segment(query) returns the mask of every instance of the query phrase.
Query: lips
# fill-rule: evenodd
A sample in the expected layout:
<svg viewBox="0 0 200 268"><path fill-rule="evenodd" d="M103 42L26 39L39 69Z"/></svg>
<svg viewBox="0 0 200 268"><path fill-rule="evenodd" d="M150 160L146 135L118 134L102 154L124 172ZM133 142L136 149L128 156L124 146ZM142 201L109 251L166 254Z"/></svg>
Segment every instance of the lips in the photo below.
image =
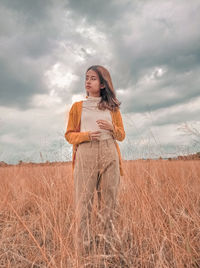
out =
<svg viewBox="0 0 200 268"><path fill-rule="evenodd" d="M86 88L91 88L91 86L86 86Z"/></svg>

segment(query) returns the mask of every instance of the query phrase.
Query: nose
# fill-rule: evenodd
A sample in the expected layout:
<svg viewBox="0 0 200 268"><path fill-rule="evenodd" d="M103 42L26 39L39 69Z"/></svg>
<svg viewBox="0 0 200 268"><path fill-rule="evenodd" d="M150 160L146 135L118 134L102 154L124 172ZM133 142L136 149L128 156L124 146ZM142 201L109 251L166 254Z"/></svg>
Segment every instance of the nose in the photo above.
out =
<svg viewBox="0 0 200 268"><path fill-rule="evenodd" d="M88 80L86 83L86 86L90 86L90 82Z"/></svg>

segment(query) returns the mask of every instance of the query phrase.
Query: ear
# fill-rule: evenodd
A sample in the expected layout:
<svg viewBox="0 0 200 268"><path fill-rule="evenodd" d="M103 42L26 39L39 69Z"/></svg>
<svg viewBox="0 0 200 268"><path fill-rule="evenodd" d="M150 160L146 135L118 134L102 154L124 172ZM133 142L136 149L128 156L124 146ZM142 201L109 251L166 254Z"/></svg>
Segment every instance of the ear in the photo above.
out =
<svg viewBox="0 0 200 268"><path fill-rule="evenodd" d="M105 88L105 85L103 84L102 83L100 87L101 89Z"/></svg>

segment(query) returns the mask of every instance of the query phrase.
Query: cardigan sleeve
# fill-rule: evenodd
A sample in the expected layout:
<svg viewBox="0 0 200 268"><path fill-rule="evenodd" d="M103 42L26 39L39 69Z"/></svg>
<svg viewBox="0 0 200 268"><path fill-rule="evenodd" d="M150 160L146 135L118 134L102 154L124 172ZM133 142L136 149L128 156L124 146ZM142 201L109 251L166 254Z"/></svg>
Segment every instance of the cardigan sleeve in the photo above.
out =
<svg viewBox="0 0 200 268"><path fill-rule="evenodd" d="M69 114L67 129L65 133L65 139L71 144L78 144L85 141L90 141L90 139L89 132L81 132L78 130L77 121L77 114L76 110L75 103L74 103L71 108Z"/></svg>
<svg viewBox="0 0 200 268"><path fill-rule="evenodd" d="M122 118L119 108L115 113L115 118L113 126L114 130L113 129L112 134L114 138L115 139L119 141L123 141L125 138L125 134Z"/></svg>

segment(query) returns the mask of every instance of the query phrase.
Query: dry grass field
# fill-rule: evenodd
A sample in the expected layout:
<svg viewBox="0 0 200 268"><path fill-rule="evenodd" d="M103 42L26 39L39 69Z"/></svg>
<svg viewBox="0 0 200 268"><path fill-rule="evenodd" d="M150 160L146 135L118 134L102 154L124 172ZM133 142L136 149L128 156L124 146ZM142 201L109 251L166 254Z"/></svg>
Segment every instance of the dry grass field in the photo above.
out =
<svg viewBox="0 0 200 268"><path fill-rule="evenodd" d="M51 267L56 268L77 267L96 267L173 268L200 267L200 161L196 160L137 160L133 161L124 161L125 176L121 178L118 207L118 221L114 229L116 238L111 247L113 253L106 257L100 253L92 254L85 259L85 266L78 264L77 254L74 248L73 237L75 222L73 199L73 182L71 174L71 163L63 163L40 165L12 165L0 168L0 267L28 268ZM96 208L94 205L94 214Z"/></svg>

